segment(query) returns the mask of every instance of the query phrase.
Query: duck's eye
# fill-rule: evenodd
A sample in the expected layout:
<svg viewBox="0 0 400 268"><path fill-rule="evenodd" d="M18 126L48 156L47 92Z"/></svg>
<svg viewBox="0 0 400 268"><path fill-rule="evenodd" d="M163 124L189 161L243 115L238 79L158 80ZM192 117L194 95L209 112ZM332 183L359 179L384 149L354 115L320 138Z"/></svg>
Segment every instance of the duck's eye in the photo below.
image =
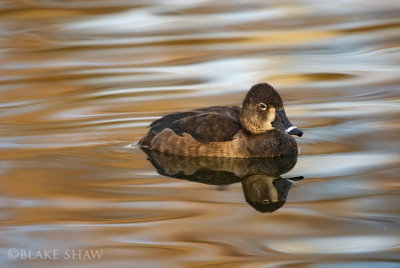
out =
<svg viewBox="0 0 400 268"><path fill-rule="evenodd" d="M261 103L260 102L259 107L261 110L266 110L267 109L267 105L263 103Z"/></svg>

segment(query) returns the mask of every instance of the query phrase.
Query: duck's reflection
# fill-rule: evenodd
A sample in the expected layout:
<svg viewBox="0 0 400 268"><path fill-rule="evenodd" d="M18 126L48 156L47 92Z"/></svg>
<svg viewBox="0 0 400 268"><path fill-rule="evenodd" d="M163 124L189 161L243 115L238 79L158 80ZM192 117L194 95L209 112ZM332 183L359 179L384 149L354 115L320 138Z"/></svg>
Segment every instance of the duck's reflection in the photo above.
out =
<svg viewBox="0 0 400 268"><path fill-rule="evenodd" d="M297 155L287 157L269 158L215 158L185 157L173 155L168 155L147 149L141 149L148 155L148 159L154 166L161 175L207 184L223 186L239 182L241 182L246 201L257 210L261 212L273 212L280 208L285 204L288 193L294 182L303 179L303 177L285 178L280 177L280 175L288 172L294 167L297 161Z"/></svg>
<svg viewBox="0 0 400 268"><path fill-rule="evenodd" d="M266 175L248 175L242 179L242 185L244 194L247 202L253 207L257 210L261 212L272 212L280 208L285 204L288 193L291 187L295 181L303 179L303 177L297 177L288 179L279 177L275 177Z"/></svg>

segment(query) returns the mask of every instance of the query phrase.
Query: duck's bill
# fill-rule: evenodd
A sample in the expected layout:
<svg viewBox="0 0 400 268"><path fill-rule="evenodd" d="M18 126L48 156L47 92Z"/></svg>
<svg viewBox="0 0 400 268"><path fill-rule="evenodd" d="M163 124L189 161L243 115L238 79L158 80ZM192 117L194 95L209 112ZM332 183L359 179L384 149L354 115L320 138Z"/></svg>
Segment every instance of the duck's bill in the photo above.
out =
<svg viewBox="0 0 400 268"><path fill-rule="evenodd" d="M284 109L280 110L277 110L276 113L276 117L272 124L275 128L279 129L284 132L290 135L296 135L300 137L303 135L303 132L298 128L291 123L288 119L285 113Z"/></svg>
<svg viewBox="0 0 400 268"><path fill-rule="evenodd" d="M286 133L290 135L296 135L300 137L304 134L303 133L300 129L295 126L292 126L285 130Z"/></svg>

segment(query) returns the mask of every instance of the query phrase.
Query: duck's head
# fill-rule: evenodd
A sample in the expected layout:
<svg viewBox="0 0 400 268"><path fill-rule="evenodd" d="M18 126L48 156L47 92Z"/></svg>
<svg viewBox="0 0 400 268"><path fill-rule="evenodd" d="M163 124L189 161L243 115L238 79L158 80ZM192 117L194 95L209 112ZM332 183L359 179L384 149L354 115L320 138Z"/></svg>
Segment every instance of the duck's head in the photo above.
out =
<svg viewBox="0 0 400 268"><path fill-rule="evenodd" d="M296 135L300 137L303 135L303 132L291 123L288 119L285 113L282 100L278 92L273 87L266 83L263 83L255 85L249 90L244 99L240 116L240 121L243 127L252 134L259 134L276 129L278 129L290 135Z"/></svg>

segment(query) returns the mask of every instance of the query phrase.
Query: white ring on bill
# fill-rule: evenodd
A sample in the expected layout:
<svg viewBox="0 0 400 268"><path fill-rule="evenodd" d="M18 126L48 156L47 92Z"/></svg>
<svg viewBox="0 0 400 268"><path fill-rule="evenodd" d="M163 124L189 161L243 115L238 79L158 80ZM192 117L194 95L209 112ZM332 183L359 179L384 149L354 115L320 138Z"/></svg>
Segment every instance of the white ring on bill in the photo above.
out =
<svg viewBox="0 0 400 268"><path fill-rule="evenodd" d="M286 133L288 133L292 130L298 127L295 126L292 126L285 130Z"/></svg>

